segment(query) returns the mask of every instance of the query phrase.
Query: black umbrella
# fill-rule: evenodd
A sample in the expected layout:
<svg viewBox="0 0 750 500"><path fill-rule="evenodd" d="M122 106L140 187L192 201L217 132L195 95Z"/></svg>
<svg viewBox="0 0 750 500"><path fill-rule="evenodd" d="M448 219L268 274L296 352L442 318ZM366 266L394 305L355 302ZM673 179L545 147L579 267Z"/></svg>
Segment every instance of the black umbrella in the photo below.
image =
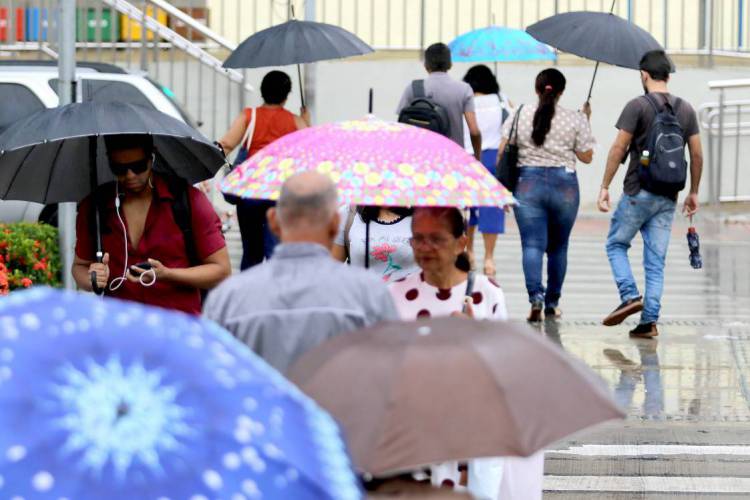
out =
<svg viewBox="0 0 750 500"><path fill-rule="evenodd" d="M571 53L597 62L587 100L589 101L599 63L602 62L633 69L639 69L639 63L643 55L648 51L662 49L661 45L647 32L634 24L611 13L581 11L558 14L544 19L526 28L527 32L537 40L565 52Z"/></svg>
<svg viewBox="0 0 750 500"><path fill-rule="evenodd" d="M76 202L96 191L95 187L114 180L114 176L108 166L103 145L103 135L143 134L152 136L156 158L154 170L169 176L181 177L192 184L210 178L225 164L225 159L220 149L194 129L184 123L161 112L137 105L116 102L104 103L85 102L40 111L14 123L0 135L0 199L22 200L43 203ZM96 209L97 255L101 253L101 244L99 236L98 210Z"/></svg>
<svg viewBox="0 0 750 500"><path fill-rule="evenodd" d="M372 48L356 36L340 27L323 23L293 19L284 23L266 29L254 34L245 40L234 50L222 65L228 68L254 68L297 64L299 83L302 90L301 72L298 64L342 58L374 52ZM302 104L304 107L304 95L302 95Z"/></svg>

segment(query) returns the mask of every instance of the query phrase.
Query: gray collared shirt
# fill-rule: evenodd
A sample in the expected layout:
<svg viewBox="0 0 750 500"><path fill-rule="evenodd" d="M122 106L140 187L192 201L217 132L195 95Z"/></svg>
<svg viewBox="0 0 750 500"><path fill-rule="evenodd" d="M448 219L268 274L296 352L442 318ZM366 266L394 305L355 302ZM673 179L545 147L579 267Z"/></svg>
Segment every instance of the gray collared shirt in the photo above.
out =
<svg viewBox="0 0 750 500"><path fill-rule="evenodd" d="M204 317L217 322L280 371L285 372L294 361L305 352L329 338L386 320L396 320L398 316L388 290L378 277L363 269L353 268L334 260L323 246L311 243L287 243L278 246L270 260L231 277L209 294L203 310Z"/></svg>
<svg viewBox="0 0 750 500"><path fill-rule="evenodd" d="M467 83L456 80L445 72L432 72L424 80L425 93L446 110L449 118L451 130L451 139L463 148L464 145L464 112L475 112L474 97L472 89ZM409 105L414 98L411 82L403 93L396 112L397 116L403 108Z"/></svg>

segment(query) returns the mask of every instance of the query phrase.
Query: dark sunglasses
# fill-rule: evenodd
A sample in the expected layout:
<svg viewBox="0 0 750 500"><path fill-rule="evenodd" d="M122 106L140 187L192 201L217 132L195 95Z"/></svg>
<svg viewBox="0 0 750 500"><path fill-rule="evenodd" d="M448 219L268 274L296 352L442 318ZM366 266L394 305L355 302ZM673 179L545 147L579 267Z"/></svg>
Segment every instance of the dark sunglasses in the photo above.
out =
<svg viewBox="0 0 750 500"><path fill-rule="evenodd" d="M149 162L150 158L145 158L143 159L128 163L120 163L110 162L110 167L115 176L123 176L127 174L128 170L132 171L135 175L145 172L149 167Z"/></svg>

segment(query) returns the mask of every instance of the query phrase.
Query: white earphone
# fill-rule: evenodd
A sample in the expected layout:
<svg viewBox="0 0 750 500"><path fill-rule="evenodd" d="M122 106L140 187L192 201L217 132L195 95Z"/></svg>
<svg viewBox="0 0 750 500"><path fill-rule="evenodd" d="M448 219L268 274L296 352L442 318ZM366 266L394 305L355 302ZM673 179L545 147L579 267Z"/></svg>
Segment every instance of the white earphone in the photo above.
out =
<svg viewBox="0 0 750 500"><path fill-rule="evenodd" d="M124 251L125 261L122 276L116 278L111 281L109 285L110 291L115 291L120 288L127 279L127 274L129 266L128 242L128 238L126 226L120 214L120 203L119 182L116 181L116 187L115 208L117 217L121 225L123 231L124 245ZM156 275L154 269L148 269L139 275L138 280L142 286L147 287L153 286L156 282ZM144 281L146 275L151 275L151 281Z"/></svg>

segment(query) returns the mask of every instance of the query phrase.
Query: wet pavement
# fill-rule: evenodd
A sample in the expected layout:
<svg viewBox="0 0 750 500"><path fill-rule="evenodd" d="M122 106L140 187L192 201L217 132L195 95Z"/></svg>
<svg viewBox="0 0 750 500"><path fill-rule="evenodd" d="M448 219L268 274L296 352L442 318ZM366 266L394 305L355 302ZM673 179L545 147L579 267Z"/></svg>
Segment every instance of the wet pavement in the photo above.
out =
<svg viewBox="0 0 750 500"><path fill-rule="evenodd" d="M570 244L568 273L562 299L563 319L536 325L540 332L586 363L609 384L617 401L627 410L628 419L592 429L556 445L547 454L545 468L545 498L558 499L591 498L629 499L634 498L750 498L750 224L698 223L705 269L695 270L689 266L684 224L677 222L668 255L660 334L655 340L632 340L626 332L637 323L637 315L617 327L601 327L601 319L619 303L604 249L608 220L600 217L580 219ZM511 317L522 321L528 312L517 232L510 219L508 233L500 238L496 254L497 276L505 291ZM637 281L643 283L641 263L642 245L638 237L631 250L631 261ZM477 244L477 261L481 269L481 247Z"/></svg>
<svg viewBox="0 0 750 500"><path fill-rule="evenodd" d="M617 327L602 327L601 321L619 302L604 248L609 219L594 213L578 219L570 244L568 272L562 297L563 320L536 325L538 330L573 355L583 360L609 384L615 397L626 410L628 419L594 428L555 445L547 452L545 466L545 499L628 499L697 498L750 499L750 222L721 222L705 217L696 222L701 239L704 268L698 271L690 268L685 234L688 225L678 217L668 253L660 332L656 340L631 340L626 333L637 323L637 315ZM510 215L507 234L500 236L496 253L497 278L505 292L510 316L522 322L528 312L518 232ZM629 254L637 282L643 284L642 243L637 237ZM240 244L236 228L228 236L233 262L239 262ZM481 236L475 244L477 267L483 267Z"/></svg>

